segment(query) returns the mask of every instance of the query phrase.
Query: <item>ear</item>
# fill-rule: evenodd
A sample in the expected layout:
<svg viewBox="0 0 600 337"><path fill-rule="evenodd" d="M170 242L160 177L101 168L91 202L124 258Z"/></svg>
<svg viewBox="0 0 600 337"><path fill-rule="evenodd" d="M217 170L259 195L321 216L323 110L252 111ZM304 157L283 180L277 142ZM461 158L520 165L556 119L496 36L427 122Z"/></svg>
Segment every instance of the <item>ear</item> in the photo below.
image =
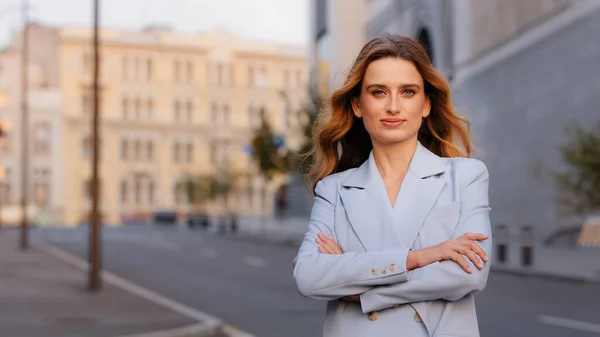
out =
<svg viewBox="0 0 600 337"><path fill-rule="evenodd" d="M426 100L425 105L423 111L423 118L429 116L431 109L431 102L429 98L430 97L426 97Z"/></svg>
<svg viewBox="0 0 600 337"><path fill-rule="evenodd" d="M351 102L354 115L359 118L362 118L362 112L360 108L360 97L357 97L351 100L353 101Z"/></svg>

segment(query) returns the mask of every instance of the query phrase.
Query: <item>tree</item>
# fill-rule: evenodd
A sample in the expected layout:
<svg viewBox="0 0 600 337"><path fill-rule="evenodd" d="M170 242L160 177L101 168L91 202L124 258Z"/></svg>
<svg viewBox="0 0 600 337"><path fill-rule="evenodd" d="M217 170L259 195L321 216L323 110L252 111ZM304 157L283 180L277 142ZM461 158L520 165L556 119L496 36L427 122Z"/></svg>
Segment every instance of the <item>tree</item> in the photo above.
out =
<svg viewBox="0 0 600 337"><path fill-rule="evenodd" d="M189 202L197 207L202 207L208 202L213 201L221 197L227 198L237 182L237 175L232 174L227 170L223 170L215 174L204 174L193 176L188 176L184 181L187 197Z"/></svg>
<svg viewBox="0 0 600 337"><path fill-rule="evenodd" d="M295 157L297 158L295 168L305 175L314 163L314 153L312 153L313 143L313 130L320 110L323 104L324 98L315 90L309 90L309 99L303 106L300 112L303 136L304 136L304 141Z"/></svg>
<svg viewBox="0 0 600 337"><path fill-rule="evenodd" d="M257 162L260 172L267 180L271 180L277 173L288 173L291 169L290 161L291 152L282 153L280 150L282 139L281 139L273 133L272 128L265 115L264 109L262 109L260 113L261 117L261 125L255 132L251 141L252 153L252 158Z"/></svg>
<svg viewBox="0 0 600 337"><path fill-rule="evenodd" d="M578 125L573 125L567 129L569 138L566 144L560 150L562 159L568 167L567 172L553 173L555 182L562 192L561 198L562 204L567 212L575 214L582 214L600 211L600 120L594 129L587 131Z"/></svg>

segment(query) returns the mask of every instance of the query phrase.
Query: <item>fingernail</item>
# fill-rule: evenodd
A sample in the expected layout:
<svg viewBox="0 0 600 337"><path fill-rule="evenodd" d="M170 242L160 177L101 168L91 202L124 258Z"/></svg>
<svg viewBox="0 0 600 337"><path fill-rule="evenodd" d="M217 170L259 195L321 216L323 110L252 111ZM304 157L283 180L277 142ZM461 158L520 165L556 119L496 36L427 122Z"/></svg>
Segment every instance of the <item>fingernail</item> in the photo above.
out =
<svg viewBox="0 0 600 337"><path fill-rule="evenodd" d="M472 273L472 271L469 267L467 270L468 273Z"/></svg>
<svg viewBox="0 0 600 337"><path fill-rule="evenodd" d="M485 257L483 258L485 262L488 262L488 260L487 256L483 256Z"/></svg>

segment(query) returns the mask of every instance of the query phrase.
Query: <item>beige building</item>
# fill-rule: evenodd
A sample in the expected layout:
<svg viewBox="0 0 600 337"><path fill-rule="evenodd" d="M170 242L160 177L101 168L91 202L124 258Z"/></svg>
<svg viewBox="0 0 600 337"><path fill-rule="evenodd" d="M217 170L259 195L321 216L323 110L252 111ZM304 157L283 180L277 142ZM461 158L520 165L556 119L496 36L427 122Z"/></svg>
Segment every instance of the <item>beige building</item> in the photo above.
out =
<svg viewBox="0 0 600 337"><path fill-rule="evenodd" d="M277 182L266 183L257 173L256 168L244 150L260 121L259 110L264 108L275 131L285 137L285 147L296 148L302 142L297 113L303 102L308 76L304 48L246 41L225 31L215 31L194 35L179 35L163 28L149 28L139 33L107 29L101 32L101 122L102 140L101 167L102 211L107 223L116 224L129 219L148 217L155 210L189 211L183 180L189 175L214 172L229 167L244 177L228 200L222 200L212 208L216 211L226 206L244 214L262 214L271 212L273 195ZM30 145L30 194L37 221L70 225L85 221L90 208L91 147L92 85L93 60L90 28L74 27L53 28L31 25L30 30ZM2 188L2 205L17 204L20 195L19 100L20 43L17 39L0 57L0 118L14 126L9 133L2 158L7 169Z"/></svg>

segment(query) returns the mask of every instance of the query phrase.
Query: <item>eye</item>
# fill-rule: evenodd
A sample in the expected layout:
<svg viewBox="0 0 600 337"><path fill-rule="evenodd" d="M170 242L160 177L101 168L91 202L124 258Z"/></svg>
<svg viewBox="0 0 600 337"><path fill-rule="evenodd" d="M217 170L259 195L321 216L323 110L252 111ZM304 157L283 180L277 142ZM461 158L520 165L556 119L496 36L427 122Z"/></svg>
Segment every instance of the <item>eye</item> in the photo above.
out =
<svg viewBox="0 0 600 337"><path fill-rule="evenodd" d="M383 96L381 95L385 94L383 90L375 90L371 93L375 96Z"/></svg>
<svg viewBox="0 0 600 337"><path fill-rule="evenodd" d="M414 95L415 93L415 91L413 90L408 89L410 90L406 90L402 92L402 95L407 96L409 97Z"/></svg>

